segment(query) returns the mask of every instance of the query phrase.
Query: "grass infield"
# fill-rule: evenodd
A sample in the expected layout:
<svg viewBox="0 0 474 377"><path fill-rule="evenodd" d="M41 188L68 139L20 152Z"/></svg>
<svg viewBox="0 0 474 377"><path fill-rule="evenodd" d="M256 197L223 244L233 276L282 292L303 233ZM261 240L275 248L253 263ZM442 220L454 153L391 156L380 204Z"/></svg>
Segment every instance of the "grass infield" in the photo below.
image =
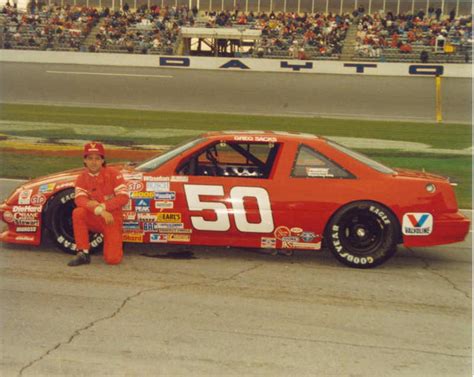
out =
<svg viewBox="0 0 474 377"><path fill-rule="evenodd" d="M460 150L472 147L471 125L377 121L313 118L256 116L198 113L185 113L114 109L0 104L0 121L39 122L88 125L88 129L93 128L95 135L101 135L101 127L119 126L126 130L150 130L151 135L159 129L182 130L260 130L273 130L305 132L325 136L347 137L423 143L437 149ZM449 153L420 153L389 149L366 149L354 148L392 167L408 168L427 171L449 177L460 185L455 188L459 204L463 208L472 208L471 192L472 188L472 156ZM81 161L73 157L58 158L43 155L36 157L0 148L0 176L11 178L32 178L53 172L81 166ZM146 144L173 145L189 137L185 135L165 137L160 137L132 136L107 132L105 137L95 139L100 141L123 145ZM78 135L67 128L50 130L17 127L13 130L3 131L2 138L10 136L42 137L52 141L62 139L89 139L84 134Z"/></svg>

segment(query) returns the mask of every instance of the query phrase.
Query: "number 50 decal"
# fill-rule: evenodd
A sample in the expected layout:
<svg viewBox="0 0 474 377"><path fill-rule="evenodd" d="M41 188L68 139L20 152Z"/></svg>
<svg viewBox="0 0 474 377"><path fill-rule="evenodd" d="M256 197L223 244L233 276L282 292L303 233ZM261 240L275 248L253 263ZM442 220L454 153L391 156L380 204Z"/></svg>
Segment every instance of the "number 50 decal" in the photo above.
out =
<svg viewBox="0 0 474 377"><path fill-rule="evenodd" d="M224 197L224 190L222 186L214 185L184 185L184 189L188 206L190 211L196 211L211 210L216 213L216 220L206 220L201 216L191 216L192 225L196 230L219 231L228 231L230 227L229 211L233 214L237 229L242 232L265 233L271 233L274 229L274 225L268 192L265 189L257 187L243 187L237 186L232 188L230 192L230 200L233 210L229 210L224 203L200 200L200 196L213 196ZM248 223L247 216L243 201L245 197L256 198L260 217L260 223Z"/></svg>

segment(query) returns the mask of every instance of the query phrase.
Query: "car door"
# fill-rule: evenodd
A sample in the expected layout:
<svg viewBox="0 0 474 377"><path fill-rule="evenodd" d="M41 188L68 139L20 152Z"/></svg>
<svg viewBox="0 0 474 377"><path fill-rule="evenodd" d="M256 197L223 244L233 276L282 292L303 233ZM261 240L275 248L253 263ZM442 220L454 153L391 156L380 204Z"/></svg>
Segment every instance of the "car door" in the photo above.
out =
<svg viewBox="0 0 474 377"><path fill-rule="evenodd" d="M284 192L278 189L277 183L279 178L281 157L284 152L283 143L221 142L214 142L198 152L176 167L175 175L180 176L184 173L187 181L175 186L177 198L176 208L183 216L183 225L192 230L192 243L215 245L258 247L272 244L276 227L287 210L282 204L284 200Z"/></svg>

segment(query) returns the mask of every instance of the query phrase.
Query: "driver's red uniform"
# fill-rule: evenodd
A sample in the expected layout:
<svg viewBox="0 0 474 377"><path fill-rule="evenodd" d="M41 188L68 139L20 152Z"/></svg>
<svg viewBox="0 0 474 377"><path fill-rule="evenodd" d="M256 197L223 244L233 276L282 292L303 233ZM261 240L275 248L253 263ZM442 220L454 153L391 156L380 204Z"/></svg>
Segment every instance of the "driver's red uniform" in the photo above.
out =
<svg viewBox="0 0 474 377"><path fill-rule="evenodd" d="M123 253L122 244L122 207L128 202L129 198L126 185L123 176L115 168L103 167L98 174L93 175L86 169L80 174L76 181L75 188L75 202L77 206L73 212L73 224L75 241L79 250L89 249L89 232L101 232L104 236L104 259L107 264L117 264L121 262ZM105 209L113 215L114 220L113 224L107 225L103 217L94 213L94 208L88 208L87 203L91 200L96 200L97 202L105 204Z"/></svg>

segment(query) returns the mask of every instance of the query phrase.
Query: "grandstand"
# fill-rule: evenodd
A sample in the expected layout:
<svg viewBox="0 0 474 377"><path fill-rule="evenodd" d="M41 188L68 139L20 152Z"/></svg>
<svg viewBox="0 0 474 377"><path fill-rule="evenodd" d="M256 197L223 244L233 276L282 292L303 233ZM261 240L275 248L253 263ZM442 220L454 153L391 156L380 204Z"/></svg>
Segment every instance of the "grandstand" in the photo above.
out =
<svg viewBox="0 0 474 377"><path fill-rule="evenodd" d="M325 0L269 1L233 1L223 0L218 3L211 0L199 2L176 0L172 3L162 0L156 4L135 0L130 5L123 0L99 0L98 4L76 0L71 4L42 3L32 0L23 11L14 4L6 3L0 11L0 47L4 49L129 53L168 55L190 55L310 60L342 60L404 62L471 63L472 49L472 5L463 0L424 1L376 0ZM230 4L230 10L224 8Z"/></svg>

